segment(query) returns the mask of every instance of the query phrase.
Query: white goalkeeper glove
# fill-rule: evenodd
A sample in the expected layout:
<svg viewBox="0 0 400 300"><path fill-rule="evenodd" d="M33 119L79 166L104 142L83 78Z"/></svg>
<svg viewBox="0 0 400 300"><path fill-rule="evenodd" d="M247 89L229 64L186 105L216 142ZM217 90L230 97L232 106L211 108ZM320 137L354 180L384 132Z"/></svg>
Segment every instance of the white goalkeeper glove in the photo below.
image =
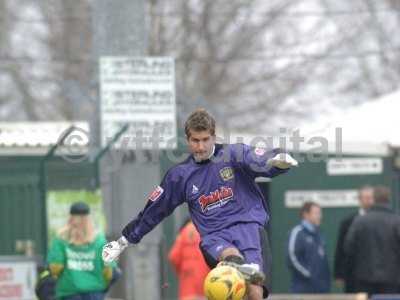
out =
<svg viewBox="0 0 400 300"><path fill-rule="evenodd" d="M298 163L290 154L286 153L279 153L272 158L267 161L267 164L281 169L287 169L294 166L298 166Z"/></svg>
<svg viewBox="0 0 400 300"><path fill-rule="evenodd" d="M112 241L103 246L102 254L102 258L105 263L110 263L116 260L120 255L123 251L124 249L128 247L129 243L125 237L121 236L117 241Z"/></svg>

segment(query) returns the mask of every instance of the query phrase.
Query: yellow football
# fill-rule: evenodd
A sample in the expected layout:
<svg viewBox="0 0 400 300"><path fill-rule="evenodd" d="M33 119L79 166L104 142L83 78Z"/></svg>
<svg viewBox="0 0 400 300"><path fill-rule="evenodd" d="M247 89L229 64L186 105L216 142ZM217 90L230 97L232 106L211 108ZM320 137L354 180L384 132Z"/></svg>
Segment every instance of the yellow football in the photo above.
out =
<svg viewBox="0 0 400 300"><path fill-rule="evenodd" d="M207 276L204 282L204 292L208 300L242 300L245 294L246 290L246 284L243 276L238 270L233 267L229 266L218 266L211 270Z"/></svg>

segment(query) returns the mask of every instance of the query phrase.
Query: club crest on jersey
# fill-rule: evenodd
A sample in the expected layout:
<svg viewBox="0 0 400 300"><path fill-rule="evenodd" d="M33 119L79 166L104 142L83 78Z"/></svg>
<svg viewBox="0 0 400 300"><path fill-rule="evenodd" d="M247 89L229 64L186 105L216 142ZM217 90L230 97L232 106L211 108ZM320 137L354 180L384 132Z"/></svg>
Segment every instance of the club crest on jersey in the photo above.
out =
<svg viewBox="0 0 400 300"><path fill-rule="evenodd" d="M266 153L266 149L260 147L256 147L254 150L254 153L258 156L262 156Z"/></svg>
<svg viewBox="0 0 400 300"><path fill-rule="evenodd" d="M226 167L222 168L219 172L221 177L224 181L227 181L234 178L234 173L232 168L230 167Z"/></svg>
<svg viewBox="0 0 400 300"><path fill-rule="evenodd" d="M232 188L226 187L220 187L222 188L216 190L208 195L202 195L198 200L200 204L201 208L203 212L207 212L208 211L224 205L233 198L233 192Z"/></svg>
<svg viewBox="0 0 400 300"><path fill-rule="evenodd" d="M149 200L153 202L157 200L162 194L164 191L164 190L161 186L157 186L155 189L150 195L148 199Z"/></svg>

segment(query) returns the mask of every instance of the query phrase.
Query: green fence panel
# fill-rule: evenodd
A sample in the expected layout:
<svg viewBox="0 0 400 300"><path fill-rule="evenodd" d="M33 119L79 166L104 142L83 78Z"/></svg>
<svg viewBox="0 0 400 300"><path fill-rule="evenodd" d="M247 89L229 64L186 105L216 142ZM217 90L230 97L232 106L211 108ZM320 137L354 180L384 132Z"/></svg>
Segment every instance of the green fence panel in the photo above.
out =
<svg viewBox="0 0 400 300"><path fill-rule="evenodd" d="M41 157L35 156L25 156L11 157L0 157L0 236L1 240L0 245L0 255L9 255L24 254L26 246L26 241L31 241L34 248L34 252L39 255L44 255L43 219L42 202L40 191L40 179L39 170ZM47 177L47 190L64 190L68 189L75 190L87 189L91 190L95 189L94 165L86 161L77 163L65 162L62 158L56 157L46 163Z"/></svg>
<svg viewBox="0 0 400 300"><path fill-rule="evenodd" d="M42 247L41 249L42 242L40 221L43 216L38 204L40 200L37 187L38 181L38 177L33 175L31 177L23 176L19 178L15 176L8 176L7 181L0 177L0 234L1 238L0 249L0 255L6 255L23 254L27 251L31 251L27 247L33 247L34 253L42 253Z"/></svg>

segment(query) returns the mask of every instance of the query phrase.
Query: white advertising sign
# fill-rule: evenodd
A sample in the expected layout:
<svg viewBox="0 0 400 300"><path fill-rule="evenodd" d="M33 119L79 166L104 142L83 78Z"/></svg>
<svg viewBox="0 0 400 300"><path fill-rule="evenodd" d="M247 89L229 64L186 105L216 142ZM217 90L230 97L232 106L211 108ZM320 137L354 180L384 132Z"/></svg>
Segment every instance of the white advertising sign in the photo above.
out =
<svg viewBox="0 0 400 300"><path fill-rule="evenodd" d="M327 175L358 175L381 174L383 171L383 162L381 158L346 158L338 159L329 159L327 162Z"/></svg>
<svg viewBox="0 0 400 300"><path fill-rule="evenodd" d="M124 134L116 145L118 147L124 147L128 149L176 149L177 128L176 117L175 84L175 70L173 57L101 57L100 64L101 124L101 138L103 147L111 139L116 132L126 124L130 125L128 131Z"/></svg>
<svg viewBox="0 0 400 300"><path fill-rule="evenodd" d="M25 261L17 262L4 262L0 261L0 300L22 300L35 299L35 295L34 291L36 280L36 266L34 262Z"/></svg>
<svg viewBox="0 0 400 300"><path fill-rule="evenodd" d="M298 208L302 206L304 202L308 201L312 201L317 203L322 207L347 207L358 206L358 190L295 190L285 192L285 206L289 208Z"/></svg>

